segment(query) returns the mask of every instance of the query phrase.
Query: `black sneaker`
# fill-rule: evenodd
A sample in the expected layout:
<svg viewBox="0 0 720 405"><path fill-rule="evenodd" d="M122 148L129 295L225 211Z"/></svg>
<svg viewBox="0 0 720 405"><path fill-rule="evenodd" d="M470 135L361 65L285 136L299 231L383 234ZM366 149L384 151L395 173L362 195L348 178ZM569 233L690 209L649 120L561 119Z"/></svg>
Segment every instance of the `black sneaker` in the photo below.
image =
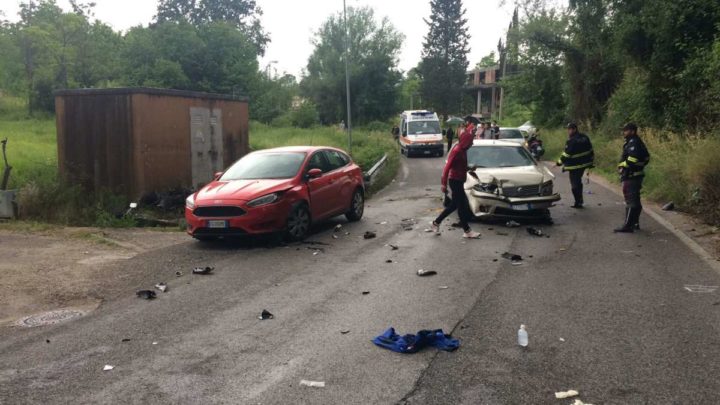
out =
<svg viewBox="0 0 720 405"><path fill-rule="evenodd" d="M584 205L580 203L575 203L575 204L571 206L571 208L578 209L583 209L584 207Z"/></svg>

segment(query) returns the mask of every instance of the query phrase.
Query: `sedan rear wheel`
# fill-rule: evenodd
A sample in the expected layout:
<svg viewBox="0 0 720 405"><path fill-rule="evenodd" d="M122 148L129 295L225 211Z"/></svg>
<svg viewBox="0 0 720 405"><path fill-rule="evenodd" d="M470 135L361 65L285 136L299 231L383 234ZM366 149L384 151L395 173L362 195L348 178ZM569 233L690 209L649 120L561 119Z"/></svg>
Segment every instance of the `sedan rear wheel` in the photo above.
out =
<svg viewBox="0 0 720 405"><path fill-rule="evenodd" d="M362 189L358 188L353 194L350 209L346 214L346 218L350 221L359 221L362 217L364 213L364 194Z"/></svg>
<svg viewBox="0 0 720 405"><path fill-rule="evenodd" d="M295 206L290 213L287 220L286 237L292 241L298 241L303 239L307 234L309 230L311 222L310 214L306 204L302 203Z"/></svg>

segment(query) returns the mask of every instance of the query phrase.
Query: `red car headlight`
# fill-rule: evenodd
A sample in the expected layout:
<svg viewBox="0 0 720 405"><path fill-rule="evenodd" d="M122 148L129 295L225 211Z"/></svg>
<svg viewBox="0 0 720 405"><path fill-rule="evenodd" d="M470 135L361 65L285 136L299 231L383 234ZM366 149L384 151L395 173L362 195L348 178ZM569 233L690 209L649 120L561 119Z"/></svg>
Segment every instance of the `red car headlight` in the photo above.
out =
<svg viewBox="0 0 720 405"><path fill-rule="evenodd" d="M277 201L280 197L280 193L271 193L258 198L254 199L247 203L247 206L252 207L257 207L273 203Z"/></svg>
<svg viewBox="0 0 720 405"><path fill-rule="evenodd" d="M195 207L195 201L194 194L189 196L188 196L185 202L185 205L187 209L193 210Z"/></svg>

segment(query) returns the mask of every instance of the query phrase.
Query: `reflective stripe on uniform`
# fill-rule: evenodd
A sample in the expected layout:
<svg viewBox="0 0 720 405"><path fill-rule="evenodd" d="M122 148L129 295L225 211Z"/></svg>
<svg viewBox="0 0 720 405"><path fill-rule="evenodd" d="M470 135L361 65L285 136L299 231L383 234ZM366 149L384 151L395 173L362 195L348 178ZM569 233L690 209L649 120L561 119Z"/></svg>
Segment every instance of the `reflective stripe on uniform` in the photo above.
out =
<svg viewBox="0 0 720 405"><path fill-rule="evenodd" d="M626 159L631 163L638 163L639 161L639 159L632 156L630 156Z"/></svg>
<svg viewBox="0 0 720 405"><path fill-rule="evenodd" d="M593 166L593 162L589 162L584 164L572 166L565 166L564 169L567 170L574 170L591 167Z"/></svg>
<svg viewBox="0 0 720 405"><path fill-rule="evenodd" d="M592 148L591 150L577 154L573 155L570 155L564 152L562 154L563 157L573 159L582 157L587 156L593 153L593 152Z"/></svg>

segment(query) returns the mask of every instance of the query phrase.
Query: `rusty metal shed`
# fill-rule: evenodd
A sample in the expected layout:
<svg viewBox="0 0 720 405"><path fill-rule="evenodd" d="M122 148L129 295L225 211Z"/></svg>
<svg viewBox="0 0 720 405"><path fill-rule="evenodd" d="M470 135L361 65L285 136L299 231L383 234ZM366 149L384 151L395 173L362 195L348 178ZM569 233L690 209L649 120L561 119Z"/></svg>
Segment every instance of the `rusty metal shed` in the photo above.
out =
<svg viewBox="0 0 720 405"><path fill-rule="evenodd" d="M63 90L55 93L59 172L66 180L83 185L88 190L106 189L135 199L147 192L168 190L177 187L198 188L211 180L215 172L222 170L249 151L248 134L248 99L244 97L185 91L147 88L120 88L116 89L97 89Z"/></svg>

